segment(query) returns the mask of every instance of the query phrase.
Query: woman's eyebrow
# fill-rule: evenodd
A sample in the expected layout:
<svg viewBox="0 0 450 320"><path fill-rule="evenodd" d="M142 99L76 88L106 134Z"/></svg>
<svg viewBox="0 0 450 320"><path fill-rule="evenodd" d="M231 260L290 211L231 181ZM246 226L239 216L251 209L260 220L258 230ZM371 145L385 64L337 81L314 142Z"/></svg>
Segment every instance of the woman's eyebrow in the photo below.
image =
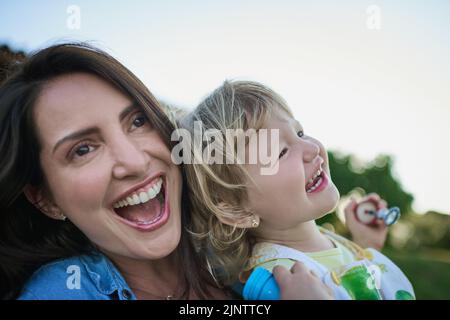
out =
<svg viewBox="0 0 450 320"><path fill-rule="evenodd" d="M95 127L90 127L75 132L68 135L58 141L55 145L52 151L52 153L54 153L58 147L62 144L67 141L80 139L81 137L97 133L99 133L99 128ZM121 121L125 118L132 112L136 109L139 108L137 104L136 103L132 103L132 104L122 110L119 116L119 121Z"/></svg>
<svg viewBox="0 0 450 320"><path fill-rule="evenodd" d="M70 134L59 140L55 145L52 151L52 153L54 153L58 147L62 144L67 141L74 140L78 139L84 136L96 133L100 132L98 131L100 130L96 127L88 127L90 128L83 129Z"/></svg>
<svg viewBox="0 0 450 320"><path fill-rule="evenodd" d="M133 103L121 111L120 115L119 116L119 121L121 121L129 115L130 113L139 108L139 105L137 103Z"/></svg>

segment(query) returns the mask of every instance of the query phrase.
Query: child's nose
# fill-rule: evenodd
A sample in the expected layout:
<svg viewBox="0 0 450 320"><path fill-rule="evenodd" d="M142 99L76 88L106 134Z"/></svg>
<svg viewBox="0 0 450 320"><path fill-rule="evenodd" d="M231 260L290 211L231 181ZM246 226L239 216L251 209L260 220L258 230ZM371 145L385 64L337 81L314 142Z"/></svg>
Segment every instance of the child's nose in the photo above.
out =
<svg viewBox="0 0 450 320"><path fill-rule="evenodd" d="M320 153L320 146L314 142L313 141L303 140L303 158L304 162L312 162Z"/></svg>

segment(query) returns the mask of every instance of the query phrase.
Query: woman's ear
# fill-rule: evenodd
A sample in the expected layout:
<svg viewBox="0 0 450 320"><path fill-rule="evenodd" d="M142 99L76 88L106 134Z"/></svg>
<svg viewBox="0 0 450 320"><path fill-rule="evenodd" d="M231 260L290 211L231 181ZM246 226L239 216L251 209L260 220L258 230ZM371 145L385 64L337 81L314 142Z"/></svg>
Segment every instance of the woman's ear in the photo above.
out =
<svg viewBox="0 0 450 320"><path fill-rule="evenodd" d="M24 194L28 201L40 211L50 218L57 220L66 220L66 216L62 212L60 208L45 196L43 190L40 188L32 186L28 183L23 190Z"/></svg>

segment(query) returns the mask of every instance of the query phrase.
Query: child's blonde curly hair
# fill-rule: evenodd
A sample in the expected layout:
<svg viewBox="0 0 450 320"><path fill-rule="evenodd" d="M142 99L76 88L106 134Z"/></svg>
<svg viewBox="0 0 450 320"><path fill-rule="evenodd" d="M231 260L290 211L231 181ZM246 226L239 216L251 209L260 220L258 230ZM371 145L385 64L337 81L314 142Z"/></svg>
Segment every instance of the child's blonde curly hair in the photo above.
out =
<svg viewBox="0 0 450 320"><path fill-rule="evenodd" d="M219 285L224 286L230 285L237 281L239 274L250 255L253 243L252 236L246 229L220 222L228 219L236 221L252 217L253 213L245 209L243 205L247 199L247 190L246 186L250 178L243 165L239 163L236 154L236 147L233 143L234 153L229 153L227 148L220 149L224 156L233 158L232 164L209 164L201 162L185 165L185 172L189 188L189 196L192 213L189 231L194 237L194 241L199 250L204 250L208 256L210 271ZM203 132L209 129L215 129L220 131L225 138L227 129L241 129L245 132L249 128L257 131L262 128L271 114L277 110L282 110L292 116L291 112L284 99L272 90L260 83L247 81L226 81L211 94L192 112L180 120L181 127L188 130L194 137L194 122L200 123ZM201 143L201 151L196 144L190 148L192 159L201 160L205 145Z"/></svg>

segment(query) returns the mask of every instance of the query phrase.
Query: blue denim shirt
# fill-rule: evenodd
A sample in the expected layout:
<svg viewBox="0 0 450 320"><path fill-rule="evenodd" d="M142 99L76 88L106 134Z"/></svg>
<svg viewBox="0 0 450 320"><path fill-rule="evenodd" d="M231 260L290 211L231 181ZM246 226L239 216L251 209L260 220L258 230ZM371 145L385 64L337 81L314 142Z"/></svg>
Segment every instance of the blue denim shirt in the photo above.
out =
<svg viewBox="0 0 450 320"><path fill-rule="evenodd" d="M25 285L18 299L21 300L136 300L135 296L118 270L106 256L99 252L94 254L73 257L52 262L43 266L35 272Z"/></svg>

